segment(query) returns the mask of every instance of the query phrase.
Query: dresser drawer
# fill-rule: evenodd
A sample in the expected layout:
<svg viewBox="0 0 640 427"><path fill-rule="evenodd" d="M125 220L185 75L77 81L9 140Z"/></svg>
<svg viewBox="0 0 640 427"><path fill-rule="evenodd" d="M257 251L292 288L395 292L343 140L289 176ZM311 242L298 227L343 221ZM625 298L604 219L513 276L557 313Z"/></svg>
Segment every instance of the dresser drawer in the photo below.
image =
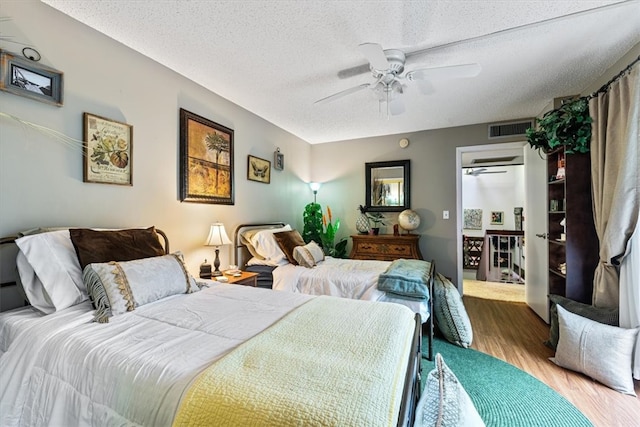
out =
<svg viewBox="0 0 640 427"><path fill-rule="evenodd" d="M396 244L376 243L372 243L362 242L357 245L357 252L361 254L384 255L391 255L399 257L407 257L411 255L412 250L411 246L407 244L403 245Z"/></svg>
<svg viewBox="0 0 640 427"><path fill-rule="evenodd" d="M350 256L353 259L361 259L384 260L390 261L401 258L410 259L423 259L418 245L419 235L404 235L400 236L386 235L381 235L377 236L371 235L356 235L352 236L353 242L353 247Z"/></svg>

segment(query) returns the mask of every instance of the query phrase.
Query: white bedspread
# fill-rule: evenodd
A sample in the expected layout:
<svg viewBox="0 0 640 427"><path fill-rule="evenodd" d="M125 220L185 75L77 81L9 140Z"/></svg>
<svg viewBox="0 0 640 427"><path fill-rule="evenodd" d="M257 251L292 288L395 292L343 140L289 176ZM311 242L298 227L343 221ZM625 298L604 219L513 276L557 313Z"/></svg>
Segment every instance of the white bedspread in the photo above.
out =
<svg viewBox="0 0 640 427"><path fill-rule="evenodd" d="M21 325L13 323L10 337L1 339L10 347L0 357L0 426L138 425L143 426L170 426L183 393L195 376L210 364L246 340L252 337L310 298L304 295L279 293L240 286L220 284L194 294L173 296L138 308L133 312L111 318L109 323L93 323L93 311L87 302L35 320L30 314Z"/></svg>
<svg viewBox="0 0 640 427"><path fill-rule="evenodd" d="M345 298L399 303L406 306L416 313L420 313L423 324L428 318L428 303L424 302L399 298L388 295L377 288L378 276L384 272L392 262L388 261L343 259L326 257L324 261L320 262L313 268L307 268L290 264L281 265L273 270L273 289L283 291L313 295L327 295Z"/></svg>

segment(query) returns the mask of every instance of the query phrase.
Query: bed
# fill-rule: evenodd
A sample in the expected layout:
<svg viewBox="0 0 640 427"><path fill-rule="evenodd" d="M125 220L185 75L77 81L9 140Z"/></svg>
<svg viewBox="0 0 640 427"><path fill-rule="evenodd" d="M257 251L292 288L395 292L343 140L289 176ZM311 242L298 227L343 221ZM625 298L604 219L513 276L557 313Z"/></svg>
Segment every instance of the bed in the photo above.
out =
<svg viewBox="0 0 640 427"><path fill-rule="evenodd" d="M406 260L389 261L342 259L325 256L315 243L305 244L297 231L283 222L244 224L237 226L234 232L235 264L243 266L245 270L257 272L259 286L269 287L275 290L312 295L326 295L359 300L397 303L407 307L420 316L428 331L429 360L432 360L432 343L433 327L430 314L433 310L432 290L435 273L434 261ZM399 286L384 287L390 283Z"/></svg>
<svg viewBox="0 0 640 427"><path fill-rule="evenodd" d="M40 294L34 284L22 283L26 294L35 304L0 314L0 424L4 426L57 425L372 425L412 425L420 388L421 330L419 316L401 305L293 293L195 280L185 269L179 254L168 252L168 239L162 249L152 242L154 255L138 258L136 243L121 252L131 251L134 259L104 262L88 259L106 251L94 239L110 234L110 230L92 231L83 236L86 252L80 251L66 235L79 233L76 229L43 232L30 239L18 239L21 283L40 278ZM55 246L68 252L41 260ZM77 256L75 270L63 265L72 261ZM135 305L127 306L127 294L134 297ZM24 273L24 257L33 270ZM157 231L152 227L144 230L152 235ZM82 269L80 282L74 276ZM66 271L52 271L59 265ZM34 243L24 248L24 240ZM57 279L51 284L48 275Z"/></svg>

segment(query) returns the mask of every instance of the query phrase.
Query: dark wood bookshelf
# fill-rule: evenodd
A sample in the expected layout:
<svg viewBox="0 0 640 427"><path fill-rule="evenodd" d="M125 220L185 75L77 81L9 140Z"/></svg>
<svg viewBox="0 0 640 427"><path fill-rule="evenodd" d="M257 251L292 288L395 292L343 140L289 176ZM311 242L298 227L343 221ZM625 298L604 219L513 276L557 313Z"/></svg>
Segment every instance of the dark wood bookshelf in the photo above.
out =
<svg viewBox="0 0 640 427"><path fill-rule="evenodd" d="M589 154L566 154L562 148L547 154L548 184L548 244L549 266L549 293L558 294L574 300L589 304L592 300L593 276L598 260L598 241L593 221L591 189L590 160ZM556 178L560 167L564 167L564 178ZM565 274L560 269L561 263L566 263ZM564 230L560 223L565 218ZM564 240L560 237L565 233Z"/></svg>

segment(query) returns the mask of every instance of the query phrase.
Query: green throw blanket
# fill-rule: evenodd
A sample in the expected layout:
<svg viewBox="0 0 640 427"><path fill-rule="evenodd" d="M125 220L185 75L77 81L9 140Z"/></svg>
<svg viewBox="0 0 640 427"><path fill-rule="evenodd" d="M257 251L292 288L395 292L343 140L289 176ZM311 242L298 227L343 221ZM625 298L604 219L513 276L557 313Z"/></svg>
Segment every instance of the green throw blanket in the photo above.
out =
<svg viewBox="0 0 640 427"><path fill-rule="evenodd" d="M401 298L419 300L429 300L429 284L431 268L431 263L423 260L403 259L399 259L392 262L385 272L380 275L378 279L378 289Z"/></svg>

